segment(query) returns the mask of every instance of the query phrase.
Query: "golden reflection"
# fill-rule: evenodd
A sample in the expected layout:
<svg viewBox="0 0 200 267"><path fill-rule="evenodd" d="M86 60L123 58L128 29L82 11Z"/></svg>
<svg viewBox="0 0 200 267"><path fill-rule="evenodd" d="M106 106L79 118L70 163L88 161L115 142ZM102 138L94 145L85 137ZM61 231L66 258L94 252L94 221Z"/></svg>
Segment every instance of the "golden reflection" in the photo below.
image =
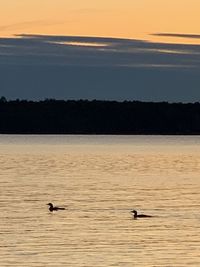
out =
<svg viewBox="0 0 200 267"><path fill-rule="evenodd" d="M107 267L112 266L121 266L122 261L126 267L150 267L152 262L155 266L188 266L193 267L200 266L199 249L199 222L200 182L199 178L200 168L200 142L198 136L177 137L141 136L0 136L0 171L1 185L0 189L1 213L0 227L2 243L0 254L1 266L16 267L54 266L65 267L81 267L85 262L89 266ZM145 214L154 215L153 219L133 220L130 212L134 209ZM50 201L61 207L67 207L62 212L50 213L45 205Z"/></svg>

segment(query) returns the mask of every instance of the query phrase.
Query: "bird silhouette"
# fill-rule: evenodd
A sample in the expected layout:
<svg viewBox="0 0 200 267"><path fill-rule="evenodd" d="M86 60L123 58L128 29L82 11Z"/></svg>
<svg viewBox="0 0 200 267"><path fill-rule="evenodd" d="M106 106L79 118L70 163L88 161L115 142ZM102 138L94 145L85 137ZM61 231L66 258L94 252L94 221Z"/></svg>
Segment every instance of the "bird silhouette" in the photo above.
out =
<svg viewBox="0 0 200 267"><path fill-rule="evenodd" d="M56 207L54 207L52 203L48 203L47 205L49 206L49 211L51 212L61 210L65 210L65 208L61 207L54 206Z"/></svg>
<svg viewBox="0 0 200 267"><path fill-rule="evenodd" d="M131 212L133 215L134 219L141 218L148 218L153 217L151 215L139 214L138 214L136 210L132 210Z"/></svg>

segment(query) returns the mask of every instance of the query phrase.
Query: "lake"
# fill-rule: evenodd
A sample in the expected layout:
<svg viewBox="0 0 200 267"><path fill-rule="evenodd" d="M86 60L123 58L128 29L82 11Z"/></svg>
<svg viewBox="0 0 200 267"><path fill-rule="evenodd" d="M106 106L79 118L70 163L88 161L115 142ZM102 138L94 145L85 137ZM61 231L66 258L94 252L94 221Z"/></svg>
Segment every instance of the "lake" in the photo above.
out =
<svg viewBox="0 0 200 267"><path fill-rule="evenodd" d="M0 267L60 267L64 266L77 267L168 267L200 266L200 141L200 136L84 136L62 135L58 136L50 135L39 136L35 135L0 135L0 202L1 208L0 231ZM149 214L155 217L133 220L130 210L137 209L139 213ZM47 210L49 201L67 209L51 213Z"/></svg>

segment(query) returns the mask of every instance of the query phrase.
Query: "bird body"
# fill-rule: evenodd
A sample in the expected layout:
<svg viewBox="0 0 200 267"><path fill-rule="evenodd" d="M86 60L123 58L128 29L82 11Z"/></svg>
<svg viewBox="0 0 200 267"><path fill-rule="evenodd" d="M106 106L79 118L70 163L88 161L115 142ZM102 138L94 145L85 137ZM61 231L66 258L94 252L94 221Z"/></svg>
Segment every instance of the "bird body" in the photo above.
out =
<svg viewBox="0 0 200 267"><path fill-rule="evenodd" d="M65 208L61 207L55 207L57 206L54 207L52 203L48 203L47 205L49 206L49 211L51 212L61 210L65 210Z"/></svg>
<svg viewBox="0 0 200 267"><path fill-rule="evenodd" d="M139 214L138 214L136 210L132 210L131 212L133 215L134 219L141 218L148 218L153 217L151 215Z"/></svg>

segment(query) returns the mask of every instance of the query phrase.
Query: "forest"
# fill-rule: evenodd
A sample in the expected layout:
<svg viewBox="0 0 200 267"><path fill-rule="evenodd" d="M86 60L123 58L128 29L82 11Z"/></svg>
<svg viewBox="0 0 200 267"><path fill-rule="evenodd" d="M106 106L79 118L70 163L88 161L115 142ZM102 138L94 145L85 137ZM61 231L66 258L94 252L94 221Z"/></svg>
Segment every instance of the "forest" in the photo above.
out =
<svg viewBox="0 0 200 267"><path fill-rule="evenodd" d="M40 101L16 100L11 100L7 101L5 97L0 97L0 134L97 134L148 135L195 135L200 134L200 103L178 103L156 102L124 101L125 102L109 101L103 101L95 100L91 101L85 100L60 100L48 99Z"/></svg>

